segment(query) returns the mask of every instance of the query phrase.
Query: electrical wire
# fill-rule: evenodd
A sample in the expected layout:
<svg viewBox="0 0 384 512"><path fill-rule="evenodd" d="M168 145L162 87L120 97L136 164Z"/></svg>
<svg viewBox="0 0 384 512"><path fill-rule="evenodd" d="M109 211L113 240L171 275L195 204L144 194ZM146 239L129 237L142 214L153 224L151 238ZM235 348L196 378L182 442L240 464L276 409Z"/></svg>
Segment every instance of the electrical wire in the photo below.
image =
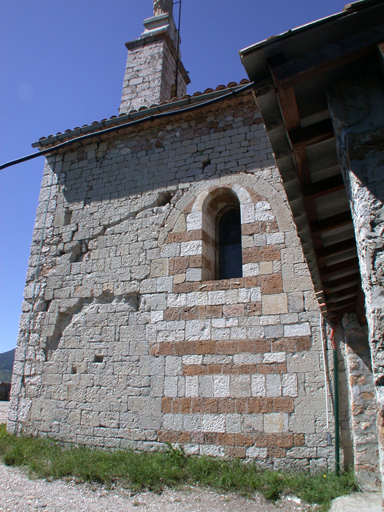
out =
<svg viewBox="0 0 384 512"><path fill-rule="evenodd" d="M94 137L109 134L129 127L136 126L150 120L152 121L173 116L201 108L235 96L253 87L254 83L251 82L236 90L232 90L227 93L198 104L178 109L151 115L139 119L101 130L80 136L56 145L52 147L20 158L0 165L0 170L28 161L41 156L52 154L61 149L64 149L76 143L85 141Z"/></svg>

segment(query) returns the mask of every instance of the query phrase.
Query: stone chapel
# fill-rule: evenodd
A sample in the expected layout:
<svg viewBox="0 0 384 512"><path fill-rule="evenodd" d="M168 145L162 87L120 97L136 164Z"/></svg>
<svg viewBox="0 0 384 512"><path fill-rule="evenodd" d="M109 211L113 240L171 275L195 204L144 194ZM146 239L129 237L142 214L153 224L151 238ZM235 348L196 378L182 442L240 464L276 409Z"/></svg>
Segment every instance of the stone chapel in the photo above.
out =
<svg viewBox="0 0 384 512"><path fill-rule="evenodd" d="M329 327L323 322L308 262L272 147L248 80L187 95L189 79L181 59L171 0L153 1L153 16L144 21L144 31L139 38L126 43L128 54L119 116L40 139L34 146L47 153L27 275L14 368L8 430L80 444L112 448L161 449L165 443L180 443L187 453L250 459L267 468L333 469L335 460L334 387ZM352 329L366 337L366 328L352 315L333 333L339 340L341 453L343 464L354 464L359 478L370 489L378 485L377 433L372 373L364 354L345 345L345 332Z"/></svg>

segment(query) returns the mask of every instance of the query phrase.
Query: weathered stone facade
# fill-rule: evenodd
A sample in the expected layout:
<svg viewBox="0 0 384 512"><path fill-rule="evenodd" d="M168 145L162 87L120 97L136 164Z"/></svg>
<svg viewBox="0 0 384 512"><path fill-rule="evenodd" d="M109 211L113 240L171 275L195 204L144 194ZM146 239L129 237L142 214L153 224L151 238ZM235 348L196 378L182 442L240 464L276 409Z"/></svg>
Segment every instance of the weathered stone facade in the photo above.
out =
<svg viewBox="0 0 384 512"><path fill-rule="evenodd" d="M271 466L319 467L332 463L334 449L326 444L323 382L317 306L306 264L260 117L249 91L238 97L176 116L170 121L143 124L140 129L129 129L118 137L52 157L46 164L28 275L14 375L13 405L8 428L14 432L26 432L81 443L105 446L133 446L150 449L163 442L182 442L189 452L248 457ZM240 203L243 257L243 277L216 281L208 254L213 242L209 226L216 211L235 196ZM44 240L39 263L40 240ZM36 265L39 275L35 286Z"/></svg>
<svg viewBox="0 0 384 512"><path fill-rule="evenodd" d="M333 393L332 362L323 358L318 303L281 177L251 90L245 83L222 86L191 97L183 95L189 79L179 59L172 12L163 12L155 1L154 16L145 21L146 29L140 38L130 43L119 117L84 129L88 139L77 140L76 130L42 140L38 147L53 147L46 162L29 263L14 370L8 428L11 432L47 436L64 441L107 447L130 447L149 450L161 448L166 442L182 444L188 453L247 458L274 469L289 467L315 470L334 466L333 421L330 407L327 421L325 394ZM374 477L375 428L372 419L372 393L369 370L356 355L355 340L367 333L348 319L339 331L340 356L342 408L341 419L343 457L347 465L355 460L356 468ZM242 275L228 279L218 279L218 219L228 207L240 210ZM58 143L73 139L72 146L61 148Z"/></svg>

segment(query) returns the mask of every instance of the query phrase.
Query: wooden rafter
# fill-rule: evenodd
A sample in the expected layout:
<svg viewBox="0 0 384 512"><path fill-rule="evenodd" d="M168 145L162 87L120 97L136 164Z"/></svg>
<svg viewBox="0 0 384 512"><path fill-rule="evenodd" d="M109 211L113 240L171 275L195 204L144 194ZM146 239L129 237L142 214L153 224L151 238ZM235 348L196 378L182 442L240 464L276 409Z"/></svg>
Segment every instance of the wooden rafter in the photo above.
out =
<svg viewBox="0 0 384 512"><path fill-rule="evenodd" d="M283 88L290 87L331 70L350 63L367 55L382 41L383 37L382 27L378 26L367 30L338 42L327 45L317 52L308 54L303 58L299 58L283 63L273 68L273 73Z"/></svg>
<svg viewBox="0 0 384 512"><path fill-rule="evenodd" d="M350 210L345 211L345 212L325 218L315 222L311 222L310 225L311 230L315 233L321 233L327 231L332 230L350 223L352 222L352 219Z"/></svg>
<svg viewBox="0 0 384 512"><path fill-rule="evenodd" d="M304 196L308 198L313 198L313 199L344 189L345 185L341 174L337 174L337 175L309 184L302 186L302 191Z"/></svg>

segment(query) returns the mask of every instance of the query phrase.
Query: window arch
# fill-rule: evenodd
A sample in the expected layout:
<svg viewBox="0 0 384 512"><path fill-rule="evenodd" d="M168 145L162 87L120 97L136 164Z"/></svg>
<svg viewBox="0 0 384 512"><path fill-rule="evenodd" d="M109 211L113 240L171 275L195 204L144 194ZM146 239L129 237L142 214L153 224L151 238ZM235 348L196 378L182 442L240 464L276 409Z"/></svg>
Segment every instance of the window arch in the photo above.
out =
<svg viewBox="0 0 384 512"><path fill-rule="evenodd" d="M203 232L203 267L202 280L226 279L242 277L242 262L241 229L240 204L239 199L231 188L221 187L210 192L207 196L202 206L203 214L202 224Z"/></svg>

